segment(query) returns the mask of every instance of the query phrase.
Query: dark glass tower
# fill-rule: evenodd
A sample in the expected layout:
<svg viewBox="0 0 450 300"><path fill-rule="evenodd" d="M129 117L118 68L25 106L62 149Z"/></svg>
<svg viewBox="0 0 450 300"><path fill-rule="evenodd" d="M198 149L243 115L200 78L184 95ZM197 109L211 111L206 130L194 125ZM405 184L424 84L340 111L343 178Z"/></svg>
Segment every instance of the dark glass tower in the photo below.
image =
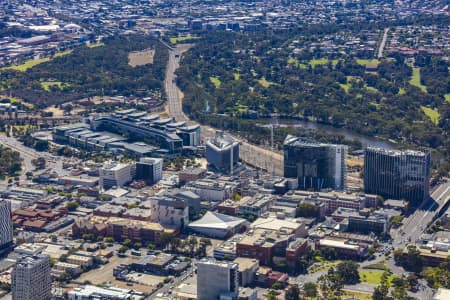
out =
<svg viewBox="0 0 450 300"><path fill-rule="evenodd" d="M346 173L345 158L347 150L347 146L313 142L305 139L288 135L284 143L284 176L288 178L297 178L298 182L299 188L305 190L312 189L317 191L328 188L336 190L341 190L345 189L345 179Z"/></svg>
<svg viewBox="0 0 450 300"><path fill-rule="evenodd" d="M382 195L384 198L399 199L404 199L408 201L413 205L417 205L429 196L430 163L430 152L425 152L408 150L408 151L387 150L379 148L366 148L364 158L364 188L366 193Z"/></svg>

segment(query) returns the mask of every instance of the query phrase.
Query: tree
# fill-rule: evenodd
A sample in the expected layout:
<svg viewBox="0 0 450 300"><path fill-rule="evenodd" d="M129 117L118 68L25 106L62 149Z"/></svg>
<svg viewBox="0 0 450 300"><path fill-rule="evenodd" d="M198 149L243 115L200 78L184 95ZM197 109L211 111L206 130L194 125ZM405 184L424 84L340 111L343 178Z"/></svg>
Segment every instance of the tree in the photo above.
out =
<svg viewBox="0 0 450 300"><path fill-rule="evenodd" d="M67 202L66 207L69 211L75 211L79 206L78 202L74 200L72 201Z"/></svg>
<svg viewBox="0 0 450 300"><path fill-rule="evenodd" d="M333 260L337 258L337 253L335 249L333 248L328 247L324 247L320 249L320 255L326 259L329 260Z"/></svg>
<svg viewBox="0 0 450 300"><path fill-rule="evenodd" d="M36 169L45 169L46 165L46 161L43 157L39 157L37 158L32 160L31 162Z"/></svg>
<svg viewBox="0 0 450 300"><path fill-rule="evenodd" d="M344 284L354 284L358 283L360 279L359 277L359 273L358 271L359 265L352 261L345 261L340 263L339 263L336 268L336 273L340 276L343 281Z"/></svg>
<svg viewBox="0 0 450 300"><path fill-rule="evenodd" d="M403 267L408 271L414 272L418 272L422 271L423 265L423 261L421 257L420 256L420 251L413 245L409 245L405 254L402 249L399 249L395 250L394 255L394 259L397 264L402 266Z"/></svg>
<svg viewBox="0 0 450 300"><path fill-rule="evenodd" d="M388 280L389 273L385 271L382 276L381 279L380 285L377 286L374 290L372 297L373 300L384 300L387 296L389 291Z"/></svg>
<svg viewBox="0 0 450 300"><path fill-rule="evenodd" d="M41 152L43 151L47 151L49 148L49 142L45 140L37 140L34 144L33 146L35 150Z"/></svg>
<svg viewBox="0 0 450 300"><path fill-rule="evenodd" d="M125 246L122 246L122 247L118 249L118 252L123 254L124 253L129 250L129 248Z"/></svg>
<svg viewBox="0 0 450 300"><path fill-rule="evenodd" d="M343 283L342 278L336 273L334 268L330 268L327 274L325 275L320 276L318 280L318 283L323 294L325 298L337 296L340 294L344 284Z"/></svg>
<svg viewBox="0 0 450 300"><path fill-rule="evenodd" d="M296 210L296 216L298 217L311 218L315 218L319 216L319 211L315 204L306 202L301 202L303 203L300 203Z"/></svg>
<svg viewBox="0 0 450 300"><path fill-rule="evenodd" d="M305 295L306 297L313 298L317 297L317 285L315 283L311 282L306 282L304 285L304 289Z"/></svg>
<svg viewBox="0 0 450 300"><path fill-rule="evenodd" d="M285 300L300 300L300 293L299 288L295 285L293 285L289 287L285 294Z"/></svg>

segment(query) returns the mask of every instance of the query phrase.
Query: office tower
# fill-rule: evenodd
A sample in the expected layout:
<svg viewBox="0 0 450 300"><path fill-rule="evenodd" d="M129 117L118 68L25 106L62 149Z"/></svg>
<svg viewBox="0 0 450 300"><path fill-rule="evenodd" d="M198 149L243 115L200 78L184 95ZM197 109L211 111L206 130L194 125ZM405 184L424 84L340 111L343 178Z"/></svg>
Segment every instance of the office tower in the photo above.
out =
<svg viewBox="0 0 450 300"><path fill-rule="evenodd" d="M11 203L6 200L0 200L0 254L3 254L11 248L13 244L13 225L11 215L12 215L11 208Z"/></svg>
<svg viewBox="0 0 450 300"><path fill-rule="evenodd" d="M47 300L51 299L51 287L50 264L50 258L46 255L41 254L33 256L25 256L19 259L12 273L12 288L13 300Z"/></svg>
<svg viewBox="0 0 450 300"><path fill-rule="evenodd" d="M239 158L239 142L235 140L230 136L226 135L221 131L217 131L214 138L206 142L206 158L209 166L214 170L226 173L233 174L233 168L238 164Z"/></svg>
<svg viewBox="0 0 450 300"><path fill-rule="evenodd" d="M140 161L136 163L136 171L135 180L141 180L145 181L149 185L155 184L160 181L162 177L163 159L159 158L149 158L145 157L140 159Z"/></svg>
<svg viewBox="0 0 450 300"><path fill-rule="evenodd" d="M99 173L100 178L99 183L102 188L107 189L113 187L121 187L132 181L135 173L135 164L127 163L109 163L100 168Z"/></svg>
<svg viewBox="0 0 450 300"><path fill-rule="evenodd" d="M366 193L381 195L386 199L405 199L414 205L418 204L428 197L429 189L430 165L430 153L426 152L406 150L408 151L388 150L377 148L366 148L364 155L364 188Z"/></svg>
<svg viewBox="0 0 450 300"><path fill-rule="evenodd" d="M219 299L221 295L226 296L230 299L237 299L238 293L238 264L229 262L210 260L205 259L197 262L197 300L214 300Z"/></svg>
<svg viewBox="0 0 450 300"><path fill-rule="evenodd" d="M347 151L347 146L341 145L318 143L288 135L284 142L284 176L288 178L297 178L299 188L305 190L312 189L317 191L328 188L336 190L341 190L345 189L346 177L346 170L345 159Z"/></svg>

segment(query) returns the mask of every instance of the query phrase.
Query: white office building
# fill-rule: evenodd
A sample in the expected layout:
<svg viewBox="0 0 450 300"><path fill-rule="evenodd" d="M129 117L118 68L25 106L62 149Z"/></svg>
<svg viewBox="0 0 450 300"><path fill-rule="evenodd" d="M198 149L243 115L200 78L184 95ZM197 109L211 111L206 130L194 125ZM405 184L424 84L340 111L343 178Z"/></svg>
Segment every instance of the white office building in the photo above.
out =
<svg viewBox="0 0 450 300"><path fill-rule="evenodd" d="M104 165L99 171L100 180L99 182L100 186L104 189L108 189L112 187L122 187L131 181L135 174L135 164L127 163L110 163Z"/></svg>
<svg viewBox="0 0 450 300"><path fill-rule="evenodd" d="M51 286L50 263L50 258L48 255L40 254L35 256L25 256L18 260L16 265L12 273L12 300L46 300L51 299Z"/></svg>
<svg viewBox="0 0 450 300"><path fill-rule="evenodd" d="M238 264L229 262L218 261L205 259L197 263L197 300L203 300L232 299L237 299L238 295Z"/></svg>

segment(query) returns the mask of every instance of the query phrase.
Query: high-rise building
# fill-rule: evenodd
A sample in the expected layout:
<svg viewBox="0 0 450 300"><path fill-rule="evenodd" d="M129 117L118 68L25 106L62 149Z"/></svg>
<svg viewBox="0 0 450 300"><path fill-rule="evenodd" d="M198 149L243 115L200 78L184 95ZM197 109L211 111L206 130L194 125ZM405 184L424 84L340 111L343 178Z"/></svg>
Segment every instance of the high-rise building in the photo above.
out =
<svg viewBox="0 0 450 300"><path fill-rule="evenodd" d="M47 300L51 299L51 291L50 258L46 255L41 254L33 256L25 256L18 260L18 261L12 272L12 300Z"/></svg>
<svg viewBox="0 0 450 300"><path fill-rule="evenodd" d="M140 161L136 163L136 170L135 179L144 181L150 185L154 184L160 181L162 177L163 159L159 158L151 158L145 157L140 159Z"/></svg>
<svg viewBox="0 0 450 300"><path fill-rule="evenodd" d="M210 260L204 260L198 261L197 266L197 289L197 300L214 300L219 299L221 295L226 296L230 299L237 299L238 293L238 264L229 262Z"/></svg>
<svg viewBox="0 0 450 300"><path fill-rule="evenodd" d="M364 155L364 188L366 193L382 195L384 198L399 199L405 199L414 205L420 203L429 196L430 163L431 160L429 152L413 151L409 150L405 151L393 150L389 150L378 148L366 148Z"/></svg>
<svg viewBox="0 0 450 300"><path fill-rule="evenodd" d="M216 136L212 139L206 142L206 157L208 164L208 166L217 171L228 173L232 173L234 167L238 164L239 158L239 142L235 140L230 136L226 135L221 131L217 131Z"/></svg>
<svg viewBox="0 0 450 300"><path fill-rule="evenodd" d="M319 143L288 135L284 142L284 176L288 178L297 178L299 188L304 190L313 189L318 191L323 189L330 188L336 190L341 190L345 189L346 177L346 170L345 159L347 151L347 146L341 145Z"/></svg>
<svg viewBox="0 0 450 300"><path fill-rule="evenodd" d="M110 188L114 186L121 187L132 181L135 174L135 164L127 163L109 163L100 168L99 173L100 178L99 182L100 186L106 189Z"/></svg>
<svg viewBox="0 0 450 300"><path fill-rule="evenodd" d="M11 203L6 200L0 200L0 254L2 254L9 250L13 244L13 225L11 215L12 217L11 207Z"/></svg>

